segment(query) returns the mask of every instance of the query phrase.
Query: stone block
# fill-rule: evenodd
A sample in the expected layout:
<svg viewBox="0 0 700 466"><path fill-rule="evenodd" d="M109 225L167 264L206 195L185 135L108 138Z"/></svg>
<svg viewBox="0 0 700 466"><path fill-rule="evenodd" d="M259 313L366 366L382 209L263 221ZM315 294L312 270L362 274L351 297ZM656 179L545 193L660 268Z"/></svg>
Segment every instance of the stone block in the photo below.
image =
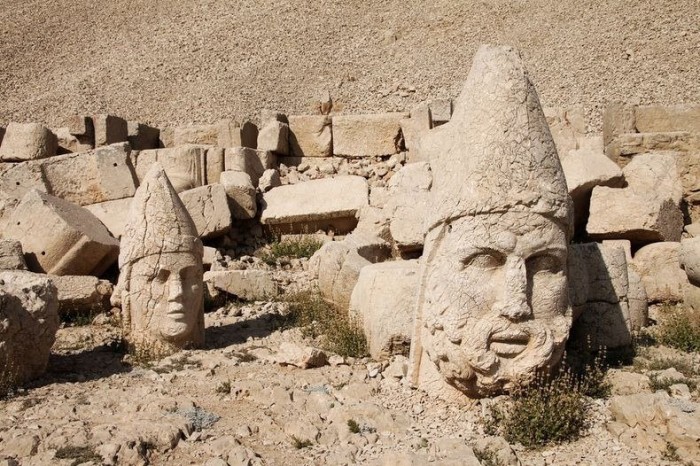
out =
<svg viewBox="0 0 700 466"><path fill-rule="evenodd" d="M258 134L257 149L264 150L283 156L289 155L289 128L288 124L275 120L269 120L260 130Z"/></svg>
<svg viewBox="0 0 700 466"><path fill-rule="evenodd" d="M229 209L227 196L223 186L218 184L202 186L185 191L179 194L180 198L185 206L193 221L197 229L199 236L203 238L211 238L223 235L231 229L231 213Z"/></svg>
<svg viewBox="0 0 700 466"><path fill-rule="evenodd" d="M245 147L236 147L232 148L226 148L225 153L225 170L230 171L241 171L246 173L250 176L254 186L258 186L259 179L266 170L277 168L277 156L273 153L269 151L253 149Z"/></svg>
<svg viewBox="0 0 700 466"><path fill-rule="evenodd" d="M205 165L206 169L206 179L204 180L206 184L212 184L219 183L221 173L225 170L224 146L207 149L205 157L206 161Z"/></svg>
<svg viewBox="0 0 700 466"><path fill-rule="evenodd" d="M116 116L104 114L92 116L95 135L95 147L103 146L128 141L128 124L126 120Z"/></svg>
<svg viewBox="0 0 700 466"><path fill-rule="evenodd" d="M258 270L229 270L225 271L212 271L204 273L204 281L208 288L211 295L216 296L220 291L243 300L253 301L260 300L268 300L275 297L279 294L279 289L272 276L271 272Z"/></svg>
<svg viewBox="0 0 700 466"><path fill-rule="evenodd" d="M333 129L333 153L337 156L348 156L355 157L391 155L402 151L404 147L403 138L401 131L401 120L407 117L407 113L381 113L383 114L351 115L334 116L332 121Z"/></svg>
<svg viewBox="0 0 700 466"><path fill-rule="evenodd" d="M408 150L408 156L409 162L414 162L423 161L423 158L417 146L417 139L423 134L432 128L432 118L430 108L427 104L422 104L411 110L410 118L404 118L400 120L400 124L404 141L405 148Z"/></svg>
<svg viewBox="0 0 700 466"><path fill-rule="evenodd" d="M111 307L110 302L110 298L113 291L113 286L108 280L101 280L93 276L73 275L59 276L54 275L49 276L56 288L59 304L58 309L59 315L73 315L81 313L88 313L95 314L109 311Z"/></svg>
<svg viewBox="0 0 700 466"><path fill-rule="evenodd" d="M619 102L615 102L608 105L603 112L603 141L605 148L606 155L611 157L610 149L611 145L620 134L636 132L635 123L634 107Z"/></svg>
<svg viewBox="0 0 700 466"><path fill-rule="evenodd" d="M642 279L649 303L664 302L679 302L683 300L684 290L689 284L688 278L681 266L680 255L681 244L677 242L660 242L647 245L639 249L633 257L633 262Z"/></svg>
<svg viewBox="0 0 700 466"><path fill-rule="evenodd" d="M560 158L564 158L569 155L569 152L580 148L579 139L584 137L586 133L585 115L583 107L576 107L567 109L559 107L548 107L543 109L549 128Z"/></svg>
<svg viewBox="0 0 700 466"><path fill-rule="evenodd" d="M31 189L35 189L46 193L47 187L44 175L42 171L40 161L31 161L14 164L0 164L0 192L4 193L4 196L17 202Z"/></svg>
<svg viewBox="0 0 700 466"><path fill-rule="evenodd" d="M119 242L111 236L104 225L86 209L64 200L32 189L25 196L11 215L3 235L5 239L13 239L21 242L27 264L30 270L58 275L101 275L117 258L119 250Z"/></svg>
<svg viewBox="0 0 700 466"><path fill-rule="evenodd" d="M700 133L700 105L696 104L682 104L669 106L657 105L636 106L635 110L635 126L637 131L641 133L683 131Z"/></svg>
<svg viewBox="0 0 700 466"><path fill-rule="evenodd" d="M679 260L690 282L697 286L700 286L700 237L695 237L693 238L685 238L681 240L680 245Z"/></svg>
<svg viewBox="0 0 700 466"><path fill-rule="evenodd" d="M161 164L176 192L180 192L204 185L206 176L206 154L208 147L192 145L186 145L177 147L162 149L139 151L135 157L135 172L140 184L153 163L157 161Z"/></svg>
<svg viewBox="0 0 700 466"><path fill-rule="evenodd" d="M332 133L331 118L323 115L301 115L301 116L289 116L289 142L291 155L297 157L330 157L332 154Z"/></svg>
<svg viewBox="0 0 700 466"><path fill-rule="evenodd" d="M358 209L368 204L368 189L366 180L358 176L338 176L340 177L314 180L293 185L280 186L271 190L263 195L263 200L261 222L281 232L308 232L331 229L340 234L346 233L352 230L357 222L355 217Z"/></svg>
<svg viewBox="0 0 700 466"><path fill-rule="evenodd" d="M175 128L173 137L174 139L173 143L176 147L188 144L199 145L210 145L214 146L218 144L219 138L219 125L214 124L212 125L196 125L180 126Z"/></svg>
<svg viewBox="0 0 700 466"><path fill-rule="evenodd" d="M93 121L91 117L75 115L70 118L68 122L68 126L57 129L56 133L58 140L58 153L83 152L94 149L94 144L95 138Z"/></svg>
<svg viewBox="0 0 700 466"><path fill-rule="evenodd" d="M130 121L127 126L128 130L128 134L127 138L132 150L141 150L156 149L160 147L160 130L157 128L137 122Z"/></svg>
<svg viewBox="0 0 700 466"><path fill-rule="evenodd" d="M0 279L0 379L7 379L21 384L43 374L47 366L51 348L55 340L55 336L60 324L57 310L58 304L56 288L47 276L24 271L1 271Z"/></svg>
<svg viewBox="0 0 700 466"><path fill-rule="evenodd" d="M430 102L429 107L431 112L432 122L433 127L439 126L446 123L451 120L453 109L453 104L451 99L437 99Z"/></svg>
<svg viewBox="0 0 700 466"><path fill-rule="evenodd" d="M9 124L6 130L5 135L0 146L0 160L6 162L19 162L46 158L55 156L58 148L58 141L56 135L47 128L42 125L35 123L22 124L13 122Z"/></svg>
<svg viewBox="0 0 700 466"><path fill-rule="evenodd" d="M23 254L21 243L16 240L4 240L0 240L0 270L27 270L27 266Z"/></svg>
<svg viewBox="0 0 700 466"><path fill-rule="evenodd" d="M70 154L54 157L43 162L41 166L48 190L53 195L79 205L86 205L130 197L134 195L136 188L136 181L133 168L129 157L130 151L128 143L101 147L85 153Z"/></svg>
<svg viewBox="0 0 700 466"><path fill-rule="evenodd" d="M221 173L220 182L224 189L228 197L231 214L234 219L254 219L257 212L257 206L256 189L253 185L250 177L247 173L239 171L225 171Z"/></svg>
<svg viewBox="0 0 700 466"><path fill-rule="evenodd" d="M665 133L627 133L620 135L610 146L615 148L613 153L618 156L616 160L622 165L624 165L628 157L653 151L666 151L687 152L693 149L700 148L700 140L695 136L687 132L667 132Z"/></svg>
<svg viewBox="0 0 700 466"><path fill-rule="evenodd" d="M267 192L272 189L278 187L282 185L279 170L275 169L269 169L265 170L259 180L258 187L262 193Z"/></svg>
<svg viewBox="0 0 700 466"><path fill-rule="evenodd" d="M593 189L590 204L590 214L586 229L592 239L628 239L636 243L655 241L679 241L683 227L683 218L680 208L682 193L681 183L679 179L674 156L665 154L645 154L637 157L624 168L623 173L627 182L627 187L620 189L597 187Z"/></svg>
<svg viewBox="0 0 700 466"><path fill-rule="evenodd" d="M117 238L121 238L128 220L132 199L131 197L121 199L83 206L102 222L113 237Z"/></svg>
<svg viewBox="0 0 700 466"><path fill-rule="evenodd" d="M566 157L562 157L561 161L568 187L569 193L575 201L582 198L590 193L595 186L621 187L623 184L623 174L621 169L601 152L592 150L578 149L572 149Z"/></svg>
<svg viewBox="0 0 700 466"><path fill-rule="evenodd" d="M417 260L403 261L399 260L367 265L361 269L357 282L351 295L349 307L350 315L355 317L363 327L371 357L377 360L386 359L395 354L408 355L413 328L413 308L418 288L418 277L419 265Z"/></svg>

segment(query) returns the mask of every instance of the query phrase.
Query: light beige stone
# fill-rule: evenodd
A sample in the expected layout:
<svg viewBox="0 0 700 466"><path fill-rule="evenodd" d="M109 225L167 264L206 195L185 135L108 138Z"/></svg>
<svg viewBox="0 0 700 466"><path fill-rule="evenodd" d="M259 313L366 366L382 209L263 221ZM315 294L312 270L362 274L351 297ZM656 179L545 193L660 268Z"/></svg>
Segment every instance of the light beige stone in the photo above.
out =
<svg viewBox="0 0 700 466"><path fill-rule="evenodd" d="M102 222L112 236L119 239L122 236L127 222L131 204L133 197L129 197L121 199L83 206Z"/></svg>
<svg viewBox="0 0 700 466"><path fill-rule="evenodd" d="M94 135L95 139L94 146L96 147L128 141L128 124L126 120L116 116L104 114L92 116L92 118L94 129Z"/></svg>
<svg viewBox="0 0 700 466"><path fill-rule="evenodd" d="M650 244L639 249L634 255L633 262L643 281L649 303L660 302L679 302L683 300L683 288L689 285L688 278L682 268L679 257L681 246L679 242L661 242Z"/></svg>
<svg viewBox="0 0 700 466"><path fill-rule="evenodd" d="M228 199L231 216L236 219L254 219L257 212L257 199L256 190L249 175L247 173L239 171L225 171L221 173L220 180Z"/></svg>
<svg viewBox="0 0 700 466"><path fill-rule="evenodd" d="M93 143L94 137L92 134L88 137L80 135L73 135L68 127L63 127L55 130L54 133L56 134L58 147L57 152L58 154L89 151L95 148Z"/></svg>
<svg viewBox="0 0 700 466"><path fill-rule="evenodd" d="M192 220L169 180L162 166L157 162L151 168L135 195L128 222L123 236L119 258L120 276L115 294L119 295L122 308L122 330L126 341L133 350L155 356L163 356L186 347L201 347L204 343L203 278L203 247Z"/></svg>
<svg viewBox="0 0 700 466"><path fill-rule="evenodd" d="M404 118L400 120L401 129L403 134L405 147L408 151L408 162L414 162L425 161L421 153L417 150L416 141L417 139L432 128L432 117L429 105L425 104L420 104L411 110L410 114L410 118Z"/></svg>
<svg viewBox="0 0 700 466"><path fill-rule="evenodd" d="M616 159L618 154L615 151L615 141L620 134L636 132L635 125L634 107L620 102L613 102L606 107L603 113L603 140L605 148L605 152L607 156L614 160Z"/></svg>
<svg viewBox="0 0 700 466"><path fill-rule="evenodd" d="M86 205L125 198L133 196L136 189L136 181L134 172L129 156L129 144L115 144L79 154L68 154L52 158L42 163L42 169L48 190L53 195L79 205Z"/></svg>
<svg viewBox="0 0 700 466"><path fill-rule="evenodd" d="M362 157L369 156L383 156L390 155L400 152L403 148L403 140L400 121L409 115L403 113L384 113L380 114L354 115L344 115L334 116L332 121L333 129L333 155L340 156Z"/></svg>
<svg viewBox="0 0 700 466"><path fill-rule="evenodd" d="M218 184L206 185L181 192L179 196L188 212L190 217L194 223L198 233L201 238L211 238L223 235L229 231L231 227L231 213L226 192L223 185Z"/></svg>
<svg viewBox="0 0 700 466"><path fill-rule="evenodd" d="M0 160L6 162L18 162L45 158L55 156L58 146L58 141L56 135L47 128L37 123L30 123L22 124L13 122L8 125L4 136L0 145Z"/></svg>
<svg viewBox="0 0 700 466"><path fill-rule="evenodd" d="M623 174L621 169L601 152L593 150L579 149L574 149L568 152L568 156L562 158L561 162L565 175L569 192L575 202L582 199L589 194L595 186L621 187L623 184Z"/></svg>
<svg viewBox="0 0 700 466"><path fill-rule="evenodd" d="M17 240L4 240L0 240L0 270L27 270L27 266L23 254L21 243Z"/></svg>
<svg viewBox="0 0 700 466"><path fill-rule="evenodd" d="M590 205L590 214L586 229L592 239L628 239L634 242L665 241L679 241L683 227L683 218L680 208L682 193L681 183L678 177L675 158L665 154L646 154L635 157L623 170L627 186L621 189L615 189L604 187L593 188Z"/></svg>
<svg viewBox="0 0 700 466"><path fill-rule="evenodd" d="M152 165L157 162L162 166L177 193L204 185L206 177L206 155L208 147L192 145L186 145L173 148L140 151L136 155L135 170L138 181L142 182Z"/></svg>
<svg viewBox="0 0 700 466"><path fill-rule="evenodd" d="M352 292L349 307L350 315L358 320L363 327L370 354L376 360L386 359L395 354L408 355L413 327L413 305L418 287L419 263L414 260L404 261L400 260L367 265L361 269L357 282Z"/></svg>
<svg viewBox="0 0 700 466"><path fill-rule="evenodd" d="M160 147L160 129L142 123L129 121L127 126L128 130L127 140L132 150L143 150L156 149Z"/></svg>
<svg viewBox="0 0 700 466"><path fill-rule="evenodd" d="M116 260L119 248L119 242L111 236L102 223L86 209L64 200L32 189L25 196L9 218L7 227L3 233L3 238L21 241L27 264L30 270L58 275L100 275Z"/></svg>
<svg viewBox="0 0 700 466"><path fill-rule="evenodd" d="M47 366L51 349L59 326L57 293L55 287L47 276L24 271L1 271L0 276L0 380L22 383L39 376L44 372Z"/></svg>
<svg viewBox="0 0 700 466"><path fill-rule="evenodd" d="M113 286L108 280L101 280L93 276L82 276L71 275L62 276L50 275L51 281L55 285L59 304L58 309L59 314L64 315L72 315L80 313L88 313L95 314L110 311L110 300L113 290Z"/></svg>
<svg viewBox="0 0 700 466"><path fill-rule="evenodd" d="M585 136L586 128L583 107L566 108L556 107L548 107L543 109L549 127L559 155L562 159L566 158L571 151L576 150L580 148L579 139Z"/></svg>
<svg viewBox="0 0 700 466"><path fill-rule="evenodd" d="M435 99L430 102L429 107L431 112L432 124L433 127L439 126L449 122L452 116L453 110L453 104L452 100L448 99Z"/></svg>
<svg viewBox="0 0 700 466"><path fill-rule="evenodd" d="M205 165L206 167L206 177L204 181L208 184L212 184L219 183L221 174L225 169L225 150L220 147L207 149L205 157L206 161Z"/></svg>
<svg viewBox="0 0 700 466"><path fill-rule="evenodd" d="M257 147L259 150L268 151L284 156L289 155L289 124L275 120L268 120L261 128L258 134Z"/></svg>
<svg viewBox="0 0 700 466"><path fill-rule="evenodd" d="M680 245L679 259L681 266L684 270L690 282L697 286L700 285L700 238L686 238L681 240Z"/></svg>
<svg viewBox="0 0 700 466"><path fill-rule="evenodd" d="M359 209L368 204L368 187L365 179L358 176L339 176L334 178L319 179L296 184L277 187L264 194L261 219L261 223L284 232L296 232L300 233L331 229L340 234L346 233L352 230L357 223L355 216Z"/></svg>
<svg viewBox="0 0 700 466"><path fill-rule="evenodd" d="M539 369L556 364L562 356L572 320L567 288L567 249L570 231L570 201L562 168L534 87L528 77L519 53L509 47L482 46L476 54L470 73L458 99L450 122L428 132L419 143L428 152L432 173L432 205L423 255L411 346L410 383L430 394L457 402L510 389L520 381L533 379Z"/></svg>
<svg viewBox="0 0 700 466"><path fill-rule="evenodd" d="M330 157L332 154L332 139L331 118L324 115L299 115L299 116L289 116L289 135L290 155L298 157Z"/></svg>
<svg viewBox="0 0 700 466"><path fill-rule="evenodd" d="M635 124L636 130L640 133L682 131L695 132L700 133L700 105L684 104L670 106L656 105L637 106L635 109Z"/></svg>
<svg viewBox="0 0 700 466"><path fill-rule="evenodd" d="M241 171L246 173L250 176L254 186L258 186L259 179L266 170L276 168L277 163L277 159L276 155L269 151L252 149L245 147L235 147L225 149L225 169L228 171Z"/></svg>
<svg viewBox="0 0 700 466"><path fill-rule="evenodd" d="M45 178L41 168L41 161L31 161L16 164L0 164L0 190L8 200L12 200L16 204L29 190L34 189L47 193L47 188Z"/></svg>
<svg viewBox="0 0 700 466"><path fill-rule="evenodd" d="M215 296L222 292L236 297L239 299L251 301L272 299L279 294L279 290L270 272L259 270L229 270L225 271L212 271L204 273L204 280L209 290L211 296Z"/></svg>
<svg viewBox="0 0 700 466"><path fill-rule="evenodd" d="M219 126L214 124L215 125L198 125L180 126L174 129L174 146L180 146L189 144L198 145L217 145L219 134Z"/></svg>
<svg viewBox="0 0 700 466"><path fill-rule="evenodd" d="M279 170L275 169L269 169L265 170L259 180L258 187L262 193L267 192L272 189L278 187L282 185Z"/></svg>
<svg viewBox="0 0 700 466"><path fill-rule="evenodd" d="M310 347L303 347L291 342L283 342L280 346L276 359L279 365L291 365L303 369L307 369L317 367L322 367L328 363L328 359L326 353L316 348Z"/></svg>

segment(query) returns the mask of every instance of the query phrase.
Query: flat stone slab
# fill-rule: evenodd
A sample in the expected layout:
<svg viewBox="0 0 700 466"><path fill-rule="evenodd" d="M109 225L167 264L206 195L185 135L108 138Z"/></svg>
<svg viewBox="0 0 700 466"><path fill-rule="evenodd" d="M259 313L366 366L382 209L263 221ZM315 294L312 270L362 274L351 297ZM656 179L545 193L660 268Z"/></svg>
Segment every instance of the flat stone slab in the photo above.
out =
<svg viewBox="0 0 700 466"><path fill-rule="evenodd" d="M210 294L215 295L219 292L224 292L228 294L233 295L240 299L252 301L255 300L264 300L272 298L279 294L279 289L274 281L270 272L258 270L229 270L225 271L215 271L205 272L204 277L204 281L210 291Z"/></svg>
<svg viewBox="0 0 700 466"><path fill-rule="evenodd" d="M264 194L261 219L261 223L272 226L291 225L304 225L312 229L319 225L336 226L346 230L348 225L334 224L335 220L349 220L354 222L350 229L356 224L355 215L361 207L368 205L368 187L365 179L358 176L338 176L340 177L315 180L302 183L277 187Z"/></svg>
<svg viewBox="0 0 700 466"><path fill-rule="evenodd" d="M226 193L223 186L218 184L199 187L179 193L179 196L196 226L199 236L203 238L209 238L219 236L230 230L231 226L231 213L229 209L228 200Z"/></svg>
<svg viewBox="0 0 700 466"><path fill-rule="evenodd" d="M350 156L354 157L391 155L401 151L401 120L408 117L407 113L390 113L359 115L350 115L334 116L332 120L333 154L339 156Z"/></svg>

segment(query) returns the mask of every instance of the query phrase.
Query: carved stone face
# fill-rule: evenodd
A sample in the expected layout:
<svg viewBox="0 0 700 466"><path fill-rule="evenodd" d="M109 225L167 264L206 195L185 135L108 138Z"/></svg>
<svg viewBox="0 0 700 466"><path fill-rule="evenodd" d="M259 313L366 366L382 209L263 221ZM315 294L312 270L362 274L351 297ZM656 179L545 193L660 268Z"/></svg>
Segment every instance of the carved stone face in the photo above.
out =
<svg viewBox="0 0 700 466"><path fill-rule="evenodd" d="M193 341L192 333L198 330L198 321L201 310L203 294L201 264L192 254L179 252L149 256L135 262L132 266L129 287L129 296L132 330L133 334L149 335L148 339L162 340L174 346L181 346L183 342Z"/></svg>
<svg viewBox="0 0 700 466"><path fill-rule="evenodd" d="M568 302L566 269L567 251L567 236L560 226L542 216L529 213L509 212L501 214L492 214L463 217L433 230L427 239L424 257L429 261L424 269L423 290L423 319L422 340L426 353L449 384L472 397L490 394L509 387L515 380L532 378L537 369L558 362L571 324L571 315Z"/></svg>

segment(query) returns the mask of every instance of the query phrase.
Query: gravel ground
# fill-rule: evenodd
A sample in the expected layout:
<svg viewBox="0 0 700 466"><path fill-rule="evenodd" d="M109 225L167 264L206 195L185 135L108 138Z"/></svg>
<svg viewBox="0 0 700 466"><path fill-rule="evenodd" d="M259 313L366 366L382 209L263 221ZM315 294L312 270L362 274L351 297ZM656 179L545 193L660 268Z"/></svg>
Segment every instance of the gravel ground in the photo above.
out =
<svg viewBox="0 0 700 466"><path fill-rule="evenodd" d="M521 48L544 105L585 105L591 120L591 131L600 129L600 111L609 100L669 103L700 101L700 8L697 0L623 0L607 2L588 0L493 0L473 1L436 0L429 2L413 0L239 0L6 0L0 4L0 126L10 121L36 121L57 127L72 114L107 112L153 124L205 123L228 117L237 119L256 116L261 108L273 108L290 113L312 112L320 92L328 89L336 102L336 111L359 112L406 109L423 100L456 96L468 72L471 58L480 43L509 43Z"/></svg>

